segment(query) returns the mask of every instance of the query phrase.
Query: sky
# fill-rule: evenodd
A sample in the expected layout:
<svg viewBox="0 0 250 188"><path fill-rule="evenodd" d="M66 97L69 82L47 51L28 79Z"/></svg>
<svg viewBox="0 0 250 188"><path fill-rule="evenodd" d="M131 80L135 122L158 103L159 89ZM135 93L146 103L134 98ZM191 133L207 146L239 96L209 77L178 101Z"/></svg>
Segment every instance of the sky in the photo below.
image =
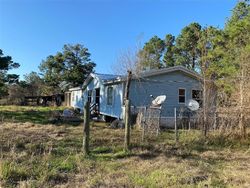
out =
<svg viewBox="0 0 250 188"><path fill-rule="evenodd" d="M223 28L226 21L231 15L231 11L236 4L238 0L122 0L18 0L0 0L0 49L2 49L4 54L12 56L13 60L21 65L18 69L11 71L11 73L19 74L23 80L23 75L34 71L39 72L38 66L47 56L56 54L56 52L61 51L64 44L74 44L79 43L88 48L91 55L91 59L97 64L95 71L99 73L114 73L113 68L121 54L128 49L134 49L139 43L143 44L156 35L163 39L169 33L176 36L180 33L182 28L193 22L197 22L204 26L213 26Z"/></svg>

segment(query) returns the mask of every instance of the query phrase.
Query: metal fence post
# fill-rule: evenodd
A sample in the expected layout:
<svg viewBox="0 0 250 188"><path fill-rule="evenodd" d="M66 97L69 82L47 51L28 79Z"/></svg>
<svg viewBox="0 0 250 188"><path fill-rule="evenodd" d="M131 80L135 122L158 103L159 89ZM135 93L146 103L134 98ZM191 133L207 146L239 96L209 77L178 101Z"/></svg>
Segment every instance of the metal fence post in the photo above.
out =
<svg viewBox="0 0 250 188"><path fill-rule="evenodd" d="M178 133L177 120L177 115L176 108L174 108L175 124L175 140L177 144L179 139L178 138Z"/></svg>

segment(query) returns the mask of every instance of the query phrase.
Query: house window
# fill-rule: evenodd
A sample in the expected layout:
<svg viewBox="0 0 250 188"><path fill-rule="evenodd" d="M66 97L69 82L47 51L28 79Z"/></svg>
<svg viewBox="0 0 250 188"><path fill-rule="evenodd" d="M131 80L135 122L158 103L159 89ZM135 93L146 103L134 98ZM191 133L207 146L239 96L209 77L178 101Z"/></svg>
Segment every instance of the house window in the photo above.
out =
<svg viewBox="0 0 250 188"><path fill-rule="evenodd" d="M179 89L179 103L185 103L185 98L186 94L185 89Z"/></svg>
<svg viewBox="0 0 250 188"><path fill-rule="evenodd" d="M202 91L200 90L192 90L192 99L196 100L201 106L202 104Z"/></svg>
<svg viewBox="0 0 250 188"><path fill-rule="evenodd" d="M88 90L88 102L91 103L92 99L92 90Z"/></svg>
<svg viewBox="0 0 250 188"><path fill-rule="evenodd" d="M113 87L108 87L107 90L107 105L112 105L113 101Z"/></svg>

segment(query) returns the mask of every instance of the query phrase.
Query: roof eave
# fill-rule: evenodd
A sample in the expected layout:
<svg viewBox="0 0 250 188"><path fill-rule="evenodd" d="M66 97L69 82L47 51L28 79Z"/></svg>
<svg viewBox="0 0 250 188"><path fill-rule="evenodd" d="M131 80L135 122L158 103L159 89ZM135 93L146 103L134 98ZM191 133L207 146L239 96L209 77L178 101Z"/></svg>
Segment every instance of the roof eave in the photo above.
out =
<svg viewBox="0 0 250 188"><path fill-rule="evenodd" d="M187 74L188 75L193 77L197 79L202 79L201 75L200 75L197 73L182 66L177 66L169 68L166 69L162 69L156 70L152 72L141 73L143 74L139 77L150 77L152 76L164 74L176 71L181 71Z"/></svg>

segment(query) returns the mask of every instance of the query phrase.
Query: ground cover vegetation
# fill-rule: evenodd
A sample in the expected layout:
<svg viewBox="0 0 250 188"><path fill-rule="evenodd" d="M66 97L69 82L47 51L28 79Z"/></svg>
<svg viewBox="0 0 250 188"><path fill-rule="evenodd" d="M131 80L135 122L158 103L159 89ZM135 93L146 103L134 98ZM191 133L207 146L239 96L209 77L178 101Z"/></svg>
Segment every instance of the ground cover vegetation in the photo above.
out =
<svg viewBox="0 0 250 188"><path fill-rule="evenodd" d="M131 150L127 152L123 151L124 141L124 129L111 129L108 124L93 122L90 123L90 156L84 157L82 151L82 123L72 125L67 123L52 124L41 120L47 118L49 113L63 109L54 108L40 107L31 109L22 107L13 107L6 107L11 110L7 112L5 107L0 109L1 114L7 118L0 124L0 186L5 187L126 187L246 187L250 187L250 175L249 171L250 157L250 139L249 131L247 139L243 139L236 134L227 132L221 133L214 131L210 131L206 140L198 129L189 131L185 130L180 131L179 144L175 143L174 131L168 130L161 132L158 137L152 136L147 137L143 142L141 139L141 132L138 128L131 129ZM16 113L24 111L30 111L32 116L21 116L13 120L11 116L16 117Z"/></svg>

